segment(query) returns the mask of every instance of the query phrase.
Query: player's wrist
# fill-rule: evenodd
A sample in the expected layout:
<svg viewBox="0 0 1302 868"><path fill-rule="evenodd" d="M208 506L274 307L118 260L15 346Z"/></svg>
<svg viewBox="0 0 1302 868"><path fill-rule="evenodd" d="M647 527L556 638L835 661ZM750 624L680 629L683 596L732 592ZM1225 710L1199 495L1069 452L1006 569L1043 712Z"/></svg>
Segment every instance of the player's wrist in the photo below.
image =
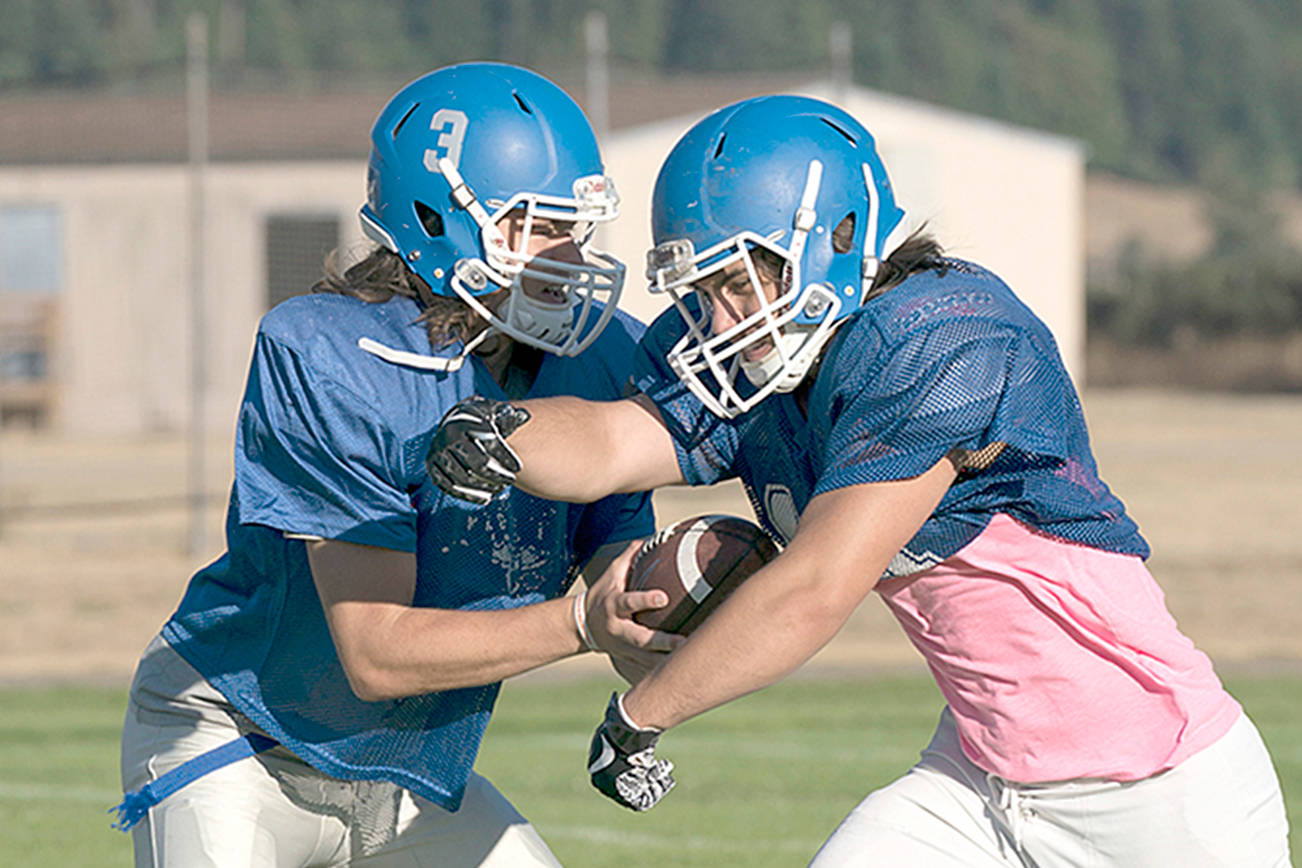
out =
<svg viewBox="0 0 1302 868"><path fill-rule="evenodd" d="M665 722L652 705L648 703L646 697L645 682L641 682L619 697L617 707L629 726L643 732L661 733L670 728L673 722Z"/></svg>
<svg viewBox="0 0 1302 868"><path fill-rule="evenodd" d="M672 762L656 756L655 749L661 735L659 731L640 727L629 717L618 694L612 694L602 722L598 727L589 748L588 771L593 785L604 794L621 805L640 812L650 809L674 787Z"/></svg>
<svg viewBox="0 0 1302 868"><path fill-rule="evenodd" d="M441 490L454 497L476 503L487 503L506 488L514 484L516 475L522 468L522 461L506 440L512 433L531 418L529 412L508 402L498 401L475 395L458 402L444 414L430 441L425 461L428 475Z"/></svg>
<svg viewBox="0 0 1302 868"><path fill-rule="evenodd" d="M621 695L617 695L615 699L615 706L624 723L632 729L642 732L646 732L661 733L663 729L655 726L643 725L636 720L629 712L625 703L625 698L629 695L626 693Z"/></svg>
<svg viewBox="0 0 1302 868"><path fill-rule="evenodd" d="M571 617L575 631L584 648L580 649L595 652L601 652L600 648L596 643L587 624L587 609L586 604L587 588L573 597L571 609Z"/></svg>

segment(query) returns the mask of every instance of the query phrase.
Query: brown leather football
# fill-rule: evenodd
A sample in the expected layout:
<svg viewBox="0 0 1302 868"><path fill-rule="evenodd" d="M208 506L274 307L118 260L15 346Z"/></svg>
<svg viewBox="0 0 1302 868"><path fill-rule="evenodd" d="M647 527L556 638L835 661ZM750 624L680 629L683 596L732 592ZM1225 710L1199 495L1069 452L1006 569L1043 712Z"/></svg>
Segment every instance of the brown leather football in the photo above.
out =
<svg viewBox="0 0 1302 868"><path fill-rule="evenodd" d="M661 609L639 612L633 619L646 626L685 635L689 634L743 581L777 556L779 547L762 528L750 521L736 516L712 514L688 518L662 529L645 543L636 554L629 568L627 586L629 590L662 589L669 595L670 603Z"/></svg>

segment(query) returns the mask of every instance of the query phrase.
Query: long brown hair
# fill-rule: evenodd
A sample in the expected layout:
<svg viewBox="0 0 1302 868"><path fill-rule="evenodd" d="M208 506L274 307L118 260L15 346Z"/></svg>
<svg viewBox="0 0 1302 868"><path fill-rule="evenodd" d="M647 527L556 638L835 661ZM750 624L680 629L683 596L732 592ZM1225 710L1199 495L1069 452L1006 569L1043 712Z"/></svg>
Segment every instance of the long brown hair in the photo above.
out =
<svg viewBox="0 0 1302 868"><path fill-rule="evenodd" d="M487 322L462 300L434 294L424 280L409 269L399 255L383 247L377 247L363 259L345 269L341 265L341 253L337 248L327 256L324 266L324 276L312 287L312 291L349 295L370 303L385 303L397 295L413 299L423 309L416 321L425 324L431 346L437 350L456 340L467 342L487 326Z"/></svg>
<svg viewBox="0 0 1302 868"><path fill-rule="evenodd" d="M891 255L880 264L867 298L874 298L903 282L908 277L918 272L935 269L943 271L947 266L942 247L925 225L909 235Z"/></svg>
<svg viewBox="0 0 1302 868"><path fill-rule="evenodd" d="M944 270L948 264L941 246L925 225L912 232L885 261L881 262L865 301L876 297L901 283L912 274L931 269ZM782 259L766 249L758 248L751 253L758 272L786 290L786 273ZM852 214L838 224L833 236L833 247L836 252L843 253L849 251L854 225Z"/></svg>

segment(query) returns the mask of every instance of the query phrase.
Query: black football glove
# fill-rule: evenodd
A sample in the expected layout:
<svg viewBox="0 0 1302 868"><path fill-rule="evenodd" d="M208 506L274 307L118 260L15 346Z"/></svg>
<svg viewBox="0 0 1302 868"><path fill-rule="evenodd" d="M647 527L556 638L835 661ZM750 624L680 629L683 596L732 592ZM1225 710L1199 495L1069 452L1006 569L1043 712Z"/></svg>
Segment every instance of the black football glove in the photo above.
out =
<svg viewBox="0 0 1302 868"><path fill-rule="evenodd" d="M614 693L608 705L603 722L597 729L590 746L588 771L593 785L604 794L619 804L639 812L650 809L673 788L675 782L672 777L673 764L665 759L657 759L653 751L661 734L661 730L636 728L625 716L619 694Z"/></svg>
<svg viewBox="0 0 1302 868"><path fill-rule="evenodd" d="M505 439L531 418L528 411L508 403L476 395L459 401L443 417L430 444L426 459L426 468L432 480L441 490L457 498L485 505L498 493L513 483L523 464Z"/></svg>

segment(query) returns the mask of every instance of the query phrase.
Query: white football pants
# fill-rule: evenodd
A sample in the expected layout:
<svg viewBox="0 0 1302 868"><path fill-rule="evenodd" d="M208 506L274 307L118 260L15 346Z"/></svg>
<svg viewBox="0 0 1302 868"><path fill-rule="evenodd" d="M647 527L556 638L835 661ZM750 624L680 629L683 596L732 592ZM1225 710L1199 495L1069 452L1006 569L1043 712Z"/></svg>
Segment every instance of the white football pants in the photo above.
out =
<svg viewBox="0 0 1302 868"><path fill-rule="evenodd" d="M810 868L849 866L909 866L913 868L1189 868L1289 868L1288 829L1279 781L1257 730L1245 714L1219 741L1174 768L1140 781L1121 783L1095 779L1036 785L1016 784L986 773L963 756L951 713L945 709L934 737L917 764L899 780L869 795L844 820L814 858Z"/></svg>
<svg viewBox="0 0 1302 868"><path fill-rule="evenodd" d="M472 773L461 808L453 814L401 787L384 782L341 780L321 773L280 746L257 756L243 759L205 775L159 803L132 830L136 868L313 868L317 866L364 866L368 868L421 868L425 866L560 867L535 830L485 778ZM178 765L240 736L228 702L159 637L144 653L133 683L123 732L121 762L124 792L136 789Z"/></svg>

